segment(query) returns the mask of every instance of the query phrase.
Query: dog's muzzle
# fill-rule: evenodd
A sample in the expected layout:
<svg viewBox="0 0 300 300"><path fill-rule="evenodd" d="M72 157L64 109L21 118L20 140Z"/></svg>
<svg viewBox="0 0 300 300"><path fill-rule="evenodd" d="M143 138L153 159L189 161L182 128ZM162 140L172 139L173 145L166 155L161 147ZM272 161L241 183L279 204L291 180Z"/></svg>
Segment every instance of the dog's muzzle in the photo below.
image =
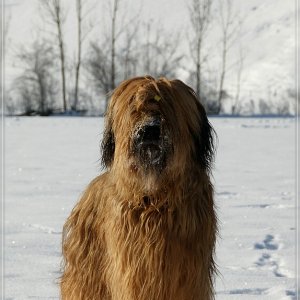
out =
<svg viewBox="0 0 300 300"><path fill-rule="evenodd" d="M159 167L159 170L163 168L165 163L167 148L165 134L162 123L161 117L156 116L149 118L144 124L139 125L134 135L134 152L138 157L140 161L146 169L150 167Z"/></svg>

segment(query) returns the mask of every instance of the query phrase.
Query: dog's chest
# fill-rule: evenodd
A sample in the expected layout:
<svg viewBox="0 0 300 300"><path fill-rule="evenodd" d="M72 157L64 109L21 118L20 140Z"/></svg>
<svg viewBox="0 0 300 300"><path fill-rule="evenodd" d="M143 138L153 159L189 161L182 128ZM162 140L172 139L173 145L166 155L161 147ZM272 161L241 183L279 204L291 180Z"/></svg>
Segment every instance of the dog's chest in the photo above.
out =
<svg viewBox="0 0 300 300"><path fill-rule="evenodd" d="M170 217L167 212L162 213L150 211L146 215L136 212L128 211L126 215L124 211L111 225L110 232L107 232L107 242L111 271L114 275L114 279L120 284L125 287L131 286L133 290L139 294L139 297L132 297L127 299L175 299L181 293L178 289L189 283L186 281L188 270L192 270L197 263L196 261L199 255L195 255L195 245L190 244L188 241L176 236L175 229L169 227ZM153 289L154 286L158 288Z"/></svg>

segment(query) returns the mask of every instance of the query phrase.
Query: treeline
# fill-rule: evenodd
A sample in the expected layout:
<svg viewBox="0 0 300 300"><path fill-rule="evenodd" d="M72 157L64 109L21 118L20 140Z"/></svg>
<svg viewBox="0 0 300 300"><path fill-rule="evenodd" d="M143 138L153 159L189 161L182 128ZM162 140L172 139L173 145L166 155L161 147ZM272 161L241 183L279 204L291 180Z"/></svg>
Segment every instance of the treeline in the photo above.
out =
<svg viewBox="0 0 300 300"><path fill-rule="evenodd" d="M66 31L66 20L72 17L67 13L66 2L58 0L39 0L37 6L44 27L39 29L37 37L29 44L19 46L14 60L20 70L19 74L6 90L6 114L33 115L71 114L79 115L104 114L110 94L121 81L130 77L143 75L162 76L173 78L180 76L180 72L188 73L186 82L193 87L210 114L219 114L224 112L224 101L231 96L230 114L240 114L242 107L240 99L245 53L240 37L242 31L243 23L231 0L189 0L186 5L189 21L187 32L170 32L164 29L163 24L140 18L142 7L133 10L126 6L130 2L123 0L111 0L100 7L98 1L86 0L75 0L67 3L74 5L73 30ZM212 26L217 27L220 67L217 72L210 72L208 64L210 51L207 47ZM230 95L224 88L229 68L236 73L236 84L235 93ZM228 66L228 57L233 49L238 53L234 66ZM75 41L73 54L69 48L70 34ZM96 10L102 15L96 19L93 15ZM259 104L266 110L268 105Z"/></svg>

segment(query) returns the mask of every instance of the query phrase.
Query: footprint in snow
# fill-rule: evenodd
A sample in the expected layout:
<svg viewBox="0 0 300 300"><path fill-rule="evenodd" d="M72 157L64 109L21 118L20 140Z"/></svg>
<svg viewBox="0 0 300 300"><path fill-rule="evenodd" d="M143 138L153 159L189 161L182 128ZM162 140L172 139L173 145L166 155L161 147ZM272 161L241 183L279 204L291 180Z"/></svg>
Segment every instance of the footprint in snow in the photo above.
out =
<svg viewBox="0 0 300 300"><path fill-rule="evenodd" d="M284 270L280 270L280 267L278 261L277 261L270 255L266 253L263 253L262 255L255 264L256 264L256 266L270 269L276 277L289 277L288 274L289 273L284 274Z"/></svg>
<svg viewBox="0 0 300 300"><path fill-rule="evenodd" d="M278 250L279 246L279 245L275 240L273 235L266 235L266 236L262 243L256 243L254 244L254 248L259 250L261 249L274 250Z"/></svg>
<svg viewBox="0 0 300 300"><path fill-rule="evenodd" d="M280 245L276 240L273 235L268 234L263 241L264 242L254 244L254 249L259 250L269 250L269 253L264 252L260 257L255 263L256 266L260 268L268 269L273 272L273 274L277 277L287 277L291 278L294 276L285 267L282 260L280 259L274 251L279 249Z"/></svg>

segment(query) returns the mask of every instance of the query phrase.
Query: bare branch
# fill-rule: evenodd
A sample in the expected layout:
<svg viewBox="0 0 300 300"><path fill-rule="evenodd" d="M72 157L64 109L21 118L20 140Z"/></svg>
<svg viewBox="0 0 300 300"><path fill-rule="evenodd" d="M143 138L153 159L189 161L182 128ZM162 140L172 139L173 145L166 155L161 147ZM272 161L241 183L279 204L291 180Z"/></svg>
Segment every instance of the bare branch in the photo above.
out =
<svg viewBox="0 0 300 300"><path fill-rule="evenodd" d="M23 71L15 80L13 84L14 88L21 97L25 114L30 114L35 111L40 114L43 115L49 114L53 109L54 105L53 99L54 99L53 95L56 94L56 90L55 73L53 69L53 63L55 58L52 46L45 41L35 41L28 49L21 47L16 58Z"/></svg>
<svg viewBox="0 0 300 300"><path fill-rule="evenodd" d="M66 87L66 83L65 56L65 47L62 26L66 19L66 15L61 6L60 1L61 0L45 0L41 2L40 2L43 9L46 13L48 16L48 20L54 24L56 28L57 32L57 38L58 46L60 54L61 69L62 85L63 107L63 110L66 111L67 110Z"/></svg>
<svg viewBox="0 0 300 300"><path fill-rule="evenodd" d="M219 89L218 102L218 108L217 113L219 114L221 110L222 106L222 102L224 93L224 86L226 75L228 71L227 63L227 59L228 53L230 49L234 44L238 36L237 34L239 29L241 28L241 24L234 21L239 19L237 17L237 12L233 12L233 5L232 0L224 0L226 1L219 0L219 19L220 27L222 34L221 40L222 48L222 65L221 69Z"/></svg>
<svg viewBox="0 0 300 300"><path fill-rule="evenodd" d="M193 36L192 43L190 43L190 51L195 65L196 81L196 92L199 97L201 94L201 83L203 60L202 55L203 57L203 51L204 43L211 21L211 9L213 0L191 0L191 2L188 6L191 25Z"/></svg>
<svg viewBox="0 0 300 300"><path fill-rule="evenodd" d="M140 56L144 58L141 60L141 72L156 77L164 76L167 77L175 77L177 69L180 67L181 60L183 59L183 55L178 52L178 44L180 40L180 34L173 34L169 33L164 30L159 26L153 29L152 24L154 22L150 21L144 24L144 30L142 33L145 40L142 44L140 48L141 52Z"/></svg>

